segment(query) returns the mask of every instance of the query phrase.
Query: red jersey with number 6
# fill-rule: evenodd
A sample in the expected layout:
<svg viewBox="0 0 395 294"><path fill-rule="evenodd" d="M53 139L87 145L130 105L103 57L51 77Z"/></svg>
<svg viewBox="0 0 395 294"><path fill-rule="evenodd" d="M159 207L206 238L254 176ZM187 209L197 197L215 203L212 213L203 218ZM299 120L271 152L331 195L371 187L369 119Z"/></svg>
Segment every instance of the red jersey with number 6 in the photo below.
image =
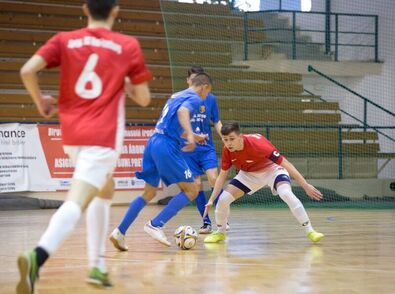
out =
<svg viewBox="0 0 395 294"><path fill-rule="evenodd" d="M79 30L58 33L35 53L45 59L48 68L60 66L60 90L58 104L63 144L67 145L116 147L116 143L123 134L125 116L124 81L125 77L129 77L132 84L138 84L151 79L151 73L146 67L140 46L136 38L111 31L105 28L84 28Z"/></svg>
<svg viewBox="0 0 395 294"><path fill-rule="evenodd" d="M223 147L221 168L224 170L228 170L233 164L237 170L241 170L251 172L261 171L275 163L280 165L284 158L272 143L263 136L259 134L246 134L241 136L244 142L243 150L231 152L225 146Z"/></svg>

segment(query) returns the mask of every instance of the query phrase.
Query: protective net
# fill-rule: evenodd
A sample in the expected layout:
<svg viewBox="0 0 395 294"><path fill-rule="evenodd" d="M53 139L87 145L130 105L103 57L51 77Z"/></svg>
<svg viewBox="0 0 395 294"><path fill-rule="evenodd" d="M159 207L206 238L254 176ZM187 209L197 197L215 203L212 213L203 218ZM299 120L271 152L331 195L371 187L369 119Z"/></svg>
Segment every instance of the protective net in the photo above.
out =
<svg viewBox="0 0 395 294"><path fill-rule="evenodd" d="M298 168L303 175L325 190L325 203L346 207L350 204L369 207L394 207L393 202L395 183L376 181L376 179L395 179L395 127L394 114L395 110L394 55L393 45L395 37L394 3L388 0L375 3L365 1L333 1L329 14L325 14L327 1L321 0L312 1L312 12L305 12L308 1L301 1L273 0L251 1L207 1L201 0L180 2L167 0L118 0L121 10L113 29L139 38L146 61L155 76L150 85L153 101L149 108L142 108L128 100L126 115L128 123L154 125L166 100L172 92L186 88L187 69L194 65L202 66L214 79L213 92L217 97L222 121L239 120L245 133L262 133ZM23 89L19 75L19 68L43 43L60 30L73 30L86 26L86 18L82 16L81 6L86 0L30 0L26 1L0 1L1 19L0 38L0 122L49 122L39 115L31 99ZM45 93L57 96L59 79L58 71L44 71L40 76L40 84ZM241 200L253 205L277 205L278 198L270 196L270 191L262 190ZM347 180L366 179L350 185L337 195L335 187ZM218 156L222 146L218 136L214 135ZM300 198L306 198L302 190L294 189ZM365 195L364 199L356 200L354 194ZM252 8L260 12L243 12ZM332 183L320 185L328 179ZM360 94L351 93L346 87ZM50 121L55 122L59 119L55 117Z"/></svg>
<svg viewBox="0 0 395 294"><path fill-rule="evenodd" d="M204 67L214 80L213 92L216 96L222 121L237 120L242 125L244 133L260 133L266 136L298 169L307 179L362 179L393 178L394 136L394 101L380 108L365 100L381 94L379 87L361 92L370 98L356 96L346 89L355 86L354 80L341 78L330 81L331 65L338 61L349 62L364 61L373 66L382 66L376 62L388 47L379 48L376 36L378 31L376 15L364 15L366 8L359 11L350 7L338 7L338 11L350 11L362 15L358 16L350 13L325 15L325 4L318 4L317 13L302 13L299 8L283 6L281 11L266 1L261 1L261 7L267 11L253 12L244 12L238 9L249 1L188 1L193 3L161 0L161 4L171 71L173 92L186 88L187 69L194 65ZM358 200L347 195L339 195L333 190L323 188L326 200L321 205L339 207L372 207L395 208L394 198L382 196L392 192L387 191ZM269 190L262 190L252 196L242 198L238 203L243 204L281 205L278 197L272 197ZM302 189L296 188L296 193L309 205L315 206L304 193ZM215 141L218 154L222 148L222 143L217 136ZM383 17L384 27L391 20ZM308 75L307 68L311 61L312 66ZM385 75L395 77L392 70ZM389 87L385 93L390 94Z"/></svg>

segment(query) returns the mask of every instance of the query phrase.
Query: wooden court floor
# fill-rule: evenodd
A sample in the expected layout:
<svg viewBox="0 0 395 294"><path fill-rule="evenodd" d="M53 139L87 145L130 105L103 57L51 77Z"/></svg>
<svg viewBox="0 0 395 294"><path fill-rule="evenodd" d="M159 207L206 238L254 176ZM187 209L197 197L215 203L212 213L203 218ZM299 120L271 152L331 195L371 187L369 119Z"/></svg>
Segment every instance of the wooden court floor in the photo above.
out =
<svg viewBox="0 0 395 294"><path fill-rule="evenodd" d="M143 224L163 207L151 206L145 208L127 235L129 251L122 253L116 251L108 241L107 255L109 270L115 287L110 290L93 289L84 282L87 271L84 219L80 221L73 234L52 257L42 270L36 293L149 293L238 293L242 294L263 293L293 294L298 293L395 293L395 210L348 210L308 209L315 228L327 235L319 245L311 245L287 209L232 208L230 221L231 229L228 240L225 244L204 245L201 235L196 247L189 251L181 251L174 245L168 248L154 241L143 232ZM0 212L0 293L15 293L15 285L18 279L16 260L18 253L35 245L54 210ZM200 227L200 220L195 208L187 207L166 226L166 233L170 236L175 228L182 224L189 224L196 228ZM112 207L111 229L120 221L126 207Z"/></svg>

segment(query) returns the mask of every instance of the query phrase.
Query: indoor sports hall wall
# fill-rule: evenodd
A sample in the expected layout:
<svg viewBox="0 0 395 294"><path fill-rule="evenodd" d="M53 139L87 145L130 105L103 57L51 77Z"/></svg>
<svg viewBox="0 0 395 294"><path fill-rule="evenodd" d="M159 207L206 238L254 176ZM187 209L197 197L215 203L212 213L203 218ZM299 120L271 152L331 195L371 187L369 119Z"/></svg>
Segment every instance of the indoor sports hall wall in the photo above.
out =
<svg viewBox="0 0 395 294"><path fill-rule="evenodd" d="M319 182L332 181L332 192L327 191L330 200L339 199L336 191L342 190L343 196L351 195L353 189L359 192L355 194L378 197L395 195L389 186L395 176L394 161L395 146L394 133L395 128L393 85L389 82L395 77L391 64L395 57L389 44L393 41L392 22L387 13L394 4L389 1L379 1L374 10L369 10L371 3L360 1L351 5L343 1L331 1L330 45L328 52L325 43L325 1L312 1L312 12L288 11L251 12L247 14L217 1L196 1L197 3L177 3L173 1L161 0L161 6L166 34L172 78L173 90L177 91L185 87L186 69L193 64L202 66L214 79L214 92L217 97L222 120L234 119L240 121L246 132L258 132L267 136L297 167L307 177ZM341 87L347 87L381 107L377 108L367 101L366 118L364 118L364 100ZM378 60L375 54L375 17L379 18L377 50ZM377 189L368 192L369 181L375 181ZM324 76L308 70L309 64ZM356 189L355 181L360 179L362 189ZM336 85L323 76L330 77L343 86ZM223 145L217 137L217 150ZM344 185L349 186L340 190L334 186ZM338 17L337 40L335 24ZM292 14L297 18L293 23Z"/></svg>

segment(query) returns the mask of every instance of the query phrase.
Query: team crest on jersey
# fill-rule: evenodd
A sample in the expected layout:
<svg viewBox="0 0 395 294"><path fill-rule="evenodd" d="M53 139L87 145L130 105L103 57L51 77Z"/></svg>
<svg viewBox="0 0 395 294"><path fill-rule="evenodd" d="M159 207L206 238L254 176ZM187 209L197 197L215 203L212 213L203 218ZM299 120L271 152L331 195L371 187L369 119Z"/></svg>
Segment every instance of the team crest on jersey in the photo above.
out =
<svg viewBox="0 0 395 294"><path fill-rule="evenodd" d="M204 113L206 110L205 105L201 105L199 109L200 113Z"/></svg>

